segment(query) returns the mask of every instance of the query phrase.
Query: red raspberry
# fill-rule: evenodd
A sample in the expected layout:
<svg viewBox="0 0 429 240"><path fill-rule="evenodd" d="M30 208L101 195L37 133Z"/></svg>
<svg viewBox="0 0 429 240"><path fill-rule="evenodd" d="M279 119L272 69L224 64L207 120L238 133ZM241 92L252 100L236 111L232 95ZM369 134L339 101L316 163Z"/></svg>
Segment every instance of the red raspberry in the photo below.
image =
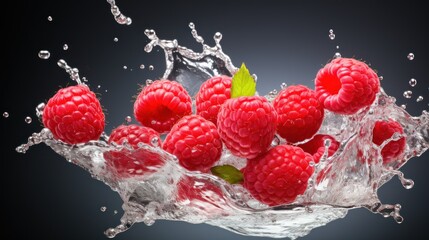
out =
<svg viewBox="0 0 429 240"><path fill-rule="evenodd" d="M197 114L214 123L217 124L217 118L220 107L226 100L230 99L231 93L231 77L227 76L216 76L209 79L201 85L200 89L196 96L196 102Z"/></svg>
<svg viewBox="0 0 429 240"><path fill-rule="evenodd" d="M304 152L301 148L288 145L278 145L259 157L248 161L247 166L242 170L244 175L244 187L249 191L252 196L261 202L272 206L286 204L293 202L297 196L305 192L309 178L313 174L314 168L309 165L313 159L310 154Z"/></svg>
<svg viewBox="0 0 429 240"><path fill-rule="evenodd" d="M154 129L136 125L121 125L112 131L108 143L124 144L125 142L134 150L132 151L125 148L120 151L113 151L105 152L104 156L107 162L108 166L113 167L119 175L123 177L129 175L140 175L153 171L146 167L160 166L162 162L158 156L146 149L139 148L137 143L144 143L155 147L157 146L161 146L161 142L159 134Z"/></svg>
<svg viewBox="0 0 429 240"><path fill-rule="evenodd" d="M192 103L191 98L184 88L177 82L166 80L156 80L150 85L143 88L143 89L136 99L134 106L134 113L136 118L142 125L153 128L155 130L160 133L168 132L177 121L184 116L192 113Z"/></svg>
<svg viewBox="0 0 429 240"><path fill-rule="evenodd" d="M320 70L317 74L315 81L315 89L318 97L325 108L333 112L341 114L353 114L361 109L371 105L374 102L376 95L379 91L379 79L376 73L364 63L355 59L349 58L338 58L333 60Z"/></svg>
<svg viewBox="0 0 429 240"><path fill-rule="evenodd" d="M168 134L163 144L163 149L172 154L178 157L179 163L188 170L196 170L206 172L213 166L215 162L219 160L222 152L222 143L215 125L211 122L197 115L191 115L184 117L176 123Z"/></svg>
<svg viewBox="0 0 429 240"><path fill-rule="evenodd" d="M55 138L69 144L85 143L91 140L98 140L104 129L105 117L99 101L94 93L85 85L77 85L60 89L48 102L44 109L42 118L44 126L50 130Z"/></svg>
<svg viewBox="0 0 429 240"><path fill-rule="evenodd" d="M324 110L322 105L316 97L315 92L306 87L301 85L290 86L282 90L274 100L273 105L278 115L278 123L277 130L278 134L289 142L293 143L305 140L313 136L319 129L323 121L324 115Z"/></svg>
<svg viewBox="0 0 429 240"><path fill-rule="evenodd" d="M264 97L256 96L252 96L250 97L240 97L227 100L221 107L218 117L217 123L219 134L226 146L234 155L245 158L254 158L268 149L271 143L275 134L277 123L277 114L273 107Z"/></svg>
<svg viewBox="0 0 429 240"><path fill-rule="evenodd" d="M385 141L393 136L394 133L398 133L403 134L404 132L402 126L397 122L393 120L389 120L385 121L377 121L373 129L373 142L379 146ZM383 159L383 163L387 164L391 162L396 159L404 152L406 144L406 137L402 137L395 141L391 141L384 146L381 152Z"/></svg>
<svg viewBox="0 0 429 240"><path fill-rule="evenodd" d="M337 150L339 148L339 144L340 144L336 139L329 135L319 134L317 134L309 141L303 144L298 145L298 147L302 148L304 151L312 155L315 163L318 163L323 154L325 150L325 140L328 139L331 141L330 145L328 149L328 157L332 156Z"/></svg>

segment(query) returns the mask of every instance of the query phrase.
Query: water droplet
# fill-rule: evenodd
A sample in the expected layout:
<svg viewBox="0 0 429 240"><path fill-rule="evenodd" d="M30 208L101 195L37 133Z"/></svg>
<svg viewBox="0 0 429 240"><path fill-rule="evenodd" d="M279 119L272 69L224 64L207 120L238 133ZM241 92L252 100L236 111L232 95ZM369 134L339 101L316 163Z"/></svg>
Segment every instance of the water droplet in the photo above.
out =
<svg viewBox="0 0 429 240"><path fill-rule="evenodd" d="M116 5L114 0L107 0L111 7L111 12L114 17L114 18L116 21L118 23L122 25L127 24L125 25L129 25L132 23L132 19L130 17L126 17L126 16L122 14L118 6Z"/></svg>
<svg viewBox="0 0 429 240"><path fill-rule="evenodd" d="M410 99L412 96L412 91L408 90L406 91L404 91L403 96L408 99Z"/></svg>
<svg viewBox="0 0 429 240"><path fill-rule="evenodd" d="M284 81L283 83L281 83L280 87L282 88L280 89L284 89L288 86L287 85Z"/></svg>
<svg viewBox="0 0 429 240"><path fill-rule="evenodd" d="M424 97L423 99L423 96L418 96L418 99L417 97L416 102L420 102L423 101Z"/></svg>
<svg viewBox="0 0 429 240"><path fill-rule="evenodd" d="M47 19L49 22L52 22L53 19L52 16L48 16Z"/></svg>
<svg viewBox="0 0 429 240"><path fill-rule="evenodd" d="M101 87L101 85L98 85L97 88L100 89Z"/></svg>
<svg viewBox="0 0 429 240"><path fill-rule="evenodd" d="M118 38L116 36L113 40L114 42L118 42Z"/></svg>
<svg viewBox="0 0 429 240"><path fill-rule="evenodd" d="M68 50L69 46L66 44L63 45L63 50L66 50L64 51Z"/></svg>
<svg viewBox="0 0 429 240"><path fill-rule="evenodd" d="M125 119L126 123L130 123L132 120L133 119L129 116L126 116Z"/></svg>
<svg viewBox="0 0 429 240"><path fill-rule="evenodd" d="M115 215L119 212L116 210L114 210L113 213Z"/></svg>
<svg viewBox="0 0 429 240"><path fill-rule="evenodd" d="M87 82L88 82L87 78L86 77L82 77L82 81Z"/></svg>
<svg viewBox="0 0 429 240"><path fill-rule="evenodd" d="M155 147L158 147L160 145L158 144L159 138L157 137L153 137L151 140L151 145Z"/></svg>
<svg viewBox="0 0 429 240"><path fill-rule="evenodd" d="M149 65L148 69L152 71L153 69L154 71L154 66L153 65Z"/></svg>
<svg viewBox="0 0 429 240"><path fill-rule="evenodd" d="M153 82L154 81L150 79L146 79L146 86L148 86L152 84Z"/></svg>
<svg viewBox="0 0 429 240"><path fill-rule="evenodd" d="M144 69L145 67L144 63L143 65L142 63L140 66L140 69Z"/></svg>
<svg viewBox="0 0 429 240"><path fill-rule="evenodd" d="M407 57L409 61L410 60L412 60L416 57L415 56L413 53L409 53Z"/></svg>
<svg viewBox="0 0 429 240"><path fill-rule="evenodd" d="M4 112L3 115L4 118L8 118L9 117L9 113L8 112Z"/></svg>
<svg viewBox="0 0 429 240"><path fill-rule="evenodd" d="M337 45L336 48L337 49L341 48Z"/></svg>
<svg viewBox="0 0 429 240"><path fill-rule="evenodd" d="M43 114L43 111L45 107L45 103L41 102L43 103L38 104L36 108L36 114L39 119Z"/></svg>
<svg viewBox="0 0 429 240"><path fill-rule="evenodd" d="M334 58L341 58L341 54L338 52L336 52L334 56Z"/></svg>
<svg viewBox="0 0 429 240"><path fill-rule="evenodd" d="M417 84L417 80L413 78L412 77L409 81L409 84L411 87L415 87Z"/></svg>
<svg viewBox="0 0 429 240"><path fill-rule="evenodd" d="M105 92L107 93L108 91L106 88Z"/></svg>
<svg viewBox="0 0 429 240"><path fill-rule="evenodd" d="M123 69L126 70L127 68L126 64L125 66L124 64Z"/></svg>
<svg viewBox="0 0 429 240"><path fill-rule="evenodd" d="M28 124L30 124L32 122L32 118L28 116L25 118L25 122Z"/></svg>
<svg viewBox="0 0 429 240"><path fill-rule="evenodd" d="M38 54L38 56L40 59L44 59L45 60L50 58L50 52L46 50L40 50Z"/></svg>
<svg viewBox="0 0 429 240"><path fill-rule="evenodd" d="M329 37L332 41L333 40L335 39L335 35L332 28L331 30L330 28L329 33Z"/></svg>
<svg viewBox="0 0 429 240"><path fill-rule="evenodd" d="M100 209L101 212L105 212L107 209L108 208L104 206L103 205Z"/></svg>
<svg viewBox="0 0 429 240"><path fill-rule="evenodd" d="M403 105L399 106L405 110L406 108L406 104L401 104Z"/></svg>
<svg viewBox="0 0 429 240"><path fill-rule="evenodd" d="M381 81L385 78L383 76L379 76L379 80Z"/></svg>
<svg viewBox="0 0 429 240"><path fill-rule="evenodd" d="M189 28L194 29L195 27L194 23L192 22L189 23Z"/></svg>

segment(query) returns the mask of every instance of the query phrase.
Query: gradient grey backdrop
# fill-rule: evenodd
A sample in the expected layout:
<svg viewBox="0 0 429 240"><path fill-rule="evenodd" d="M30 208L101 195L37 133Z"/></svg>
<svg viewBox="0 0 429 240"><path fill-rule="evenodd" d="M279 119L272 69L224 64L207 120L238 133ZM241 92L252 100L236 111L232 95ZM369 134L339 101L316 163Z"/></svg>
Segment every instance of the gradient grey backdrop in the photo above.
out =
<svg viewBox="0 0 429 240"><path fill-rule="evenodd" d="M124 117L132 114L132 97L137 93L138 85L147 79L161 76L164 68L164 54L160 49L148 54L142 50L148 41L143 33L146 28L154 28L161 38L176 38L182 44L197 50L202 48L192 40L188 24L191 20L195 23L199 32L209 44L213 44L212 36L216 31L223 32L222 46L237 66L244 61L250 70L259 76L259 93L264 94L283 83L312 85L315 74L334 54L338 45L343 56L360 58L371 64L384 78L382 85L389 94L397 97L399 104L407 103L411 113L416 114L427 108L429 96L427 74L429 53L427 31L429 19L424 7L412 1L393 2L381 1L223 1L179 1L170 5L163 1L117 0L122 12L134 18L132 26L122 26L115 23L105 0L33 1L11 1L14 6L2 9L14 15L11 19L2 13L3 61L8 62L2 66L1 111L9 111L10 117L0 119L3 156L1 160L2 198L1 215L6 224L1 224L1 233L14 239L30 238L54 239L104 239L103 230L117 224L121 215L121 202L117 194L102 183L92 179L88 173L68 163L44 145L34 147L25 155L15 153L13 149L32 133L41 129L41 125L36 119L29 126L23 122L26 115L35 118L34 109L37 104L48 99L61 86L72 84L65 72L56 66L56 61L62 57L72 66L80 69L81 75L87 77L92 88L101 94L101 101L107 112L107 132L123 122ZM394 179L379 191L381 199L388 203L402 203L405 222L399 226L391 219L386 219L362 209L351 211L347 217L333 222L324 227L313 230L305 239L401 239L407 237L426 240L428 208L429 153L411 161L402 169L408 177L416 181L415 189L404 190L398 180ZM139 223L116 239L259 239L240 236L215 227L177 222L158 221L151 228ZM414 98L407 101L401 96L412 76L418 80ZM52 55L49 60L40 60L36 55L40 49L48 49ZM139 70L139 64L155 65L155 71ZM328 37L329 28L333 28L337 38L332 42ZM424 95L425 101L415 104L415 95ZM410 51L416 54L414 62L405 58ZM69 51L61 50L64 43L69 45ZM101 213L100 206L106 206L108 211ZM46 21L49 14L54 18L53 22ZM116 44L113 40L114 36L120 38ZM122 65L128 66L128 70L123 70ZM120 210L115 216L113 210Z"/></svg>

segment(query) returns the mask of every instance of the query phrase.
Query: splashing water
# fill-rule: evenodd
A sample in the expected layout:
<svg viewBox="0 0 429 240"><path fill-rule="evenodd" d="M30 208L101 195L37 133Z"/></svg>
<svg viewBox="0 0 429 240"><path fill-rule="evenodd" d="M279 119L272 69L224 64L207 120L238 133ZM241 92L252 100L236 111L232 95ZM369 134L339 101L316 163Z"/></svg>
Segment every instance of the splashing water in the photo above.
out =
<svg viewBox="0 0 429 240"><path fill-rule="evenodd" d="M114 17L115 21L120 24L123 25L131 25L132 21L133 20L129 17L128 17L121 13L121 12L118 6L116 5L115 0L107 0L111 7L111 12Z"/></svg>
<svg viewBox="0 0 429 240"><path fill-rule="evenodd" d="M410 158L423 154L429 148L429 113L425 111L419 117L412 117L402 108L395 104L395 99L389 96L381 89L375 102L367 109L350 116L345 116L326 111L326 115L319 133L332 135L341 143L338 151L332 157L327 157L327 148L330 143L326 142L326 150L319 163L314 165L315 171L304 194L288 205L269 207L256 201L241 185L231 185L214 175L188 171L180 166L176 157L164 151L158 146L139 144L139 149L133 150L124 145L111 145L107 144L108 136L104 135L100 140L72 146L54 139L52 133L46 128L30 136L27 143L16 148L18 152L25 153L31 146L42 142L69 161L85 169L96 179L104 182L120 195L124 203L123 207L124 213L118 226L105 231L106 236L112 238L139 222L149 225L160 219L185 221L191 223L204 223L220 227L240 234L252 236L264 236L278 238L288 237L292 239L306 235L313 229L345 216L350 209L364 207L374 213L393 218L399 224L404 220L400 214L401 205L397 204L382 204L377 195L377 190L394 176L398 177L405 188L409 190L413 185L412 180L406 179L399 170ZM151 42L144 48L149 53L154 46L159 46L164 50L166 59L166 70L163 77L180 82L193 94L208 77L218 74L232 75L236 70L229 57L223 53L220 44L222 34L215 34L216 45L210 48L195 31L191 32L197 42L203 44L203 51L198 53L179 45L176 40L160 40L152 29L144 31ZM142 152L157 156L161 161L160 165L148 167L151 173L140 176L121 177L104 159L104 154L110 151L122 151L132 160ZM400 123L404 130L404 134L395 134L380 146L372 144L372 130L376 121L392 119ZM384 164L381 155L381 150L388 142L397 140L402 137L406 137L406 151L395 161ZM228 150L224 149L219 165L230 164L240 168L246 164L246 160L232 155ZM180 197L183 191L191 191L200 197ZM72 76L74 72L65 62L58 63ZM277 136L272 144L277 145L283 142ZM277 92L272 91L271 95L275 96ZM195 30L194 24L190 30Z"/></svg>

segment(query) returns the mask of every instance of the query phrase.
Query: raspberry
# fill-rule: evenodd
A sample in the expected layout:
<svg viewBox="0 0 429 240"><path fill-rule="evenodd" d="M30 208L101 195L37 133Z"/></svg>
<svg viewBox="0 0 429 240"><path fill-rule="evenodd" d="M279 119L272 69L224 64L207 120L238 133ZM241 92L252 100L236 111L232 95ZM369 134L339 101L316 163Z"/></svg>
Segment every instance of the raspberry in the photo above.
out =
<svg viewBox="0 0 429 240"><path fill-rule="evenodd" d="M196 102L197 114L214 123L217 124L217 118L220 107L227 99L230 99L231 93L231 77L227 76L217 76L209 79L201 85L200 89L196 96Z"/></svg>
<svg viewBox="0 0 429 240"><path fill-rule="evenodd" d="M95 140L99 138L104 129L105 117L99 101L94 93L85 85L78 85L60 89L52 98L50 98L44 109L42 119L44 126L50 130L55 138L69 144L85 143L91 140Z"/></svg>
<svg viewBox="0 0 429 240"><path fill-rule="evenodd" d="M373 129L373 137L372 142L379 146L385 141L389 139L396 133L403 134L404 132L402 127L399 123L391 119L386 121L377 121ZM381 154L383 158L383 163L387 164L391 162L396 159L404 152L406 144L406 137L402 137L395 141L391 141L384 146L381 151Z"/></svg>
<svg viewBox="0 0 429 240"><path fill-rule="evenodd" d="M166 137L163 146L164 150L178 157L179 163L188 170L196 170L206 172L213 166L215 162L219 160L222 152L222 143L215 125L211 122L197 115L192 115L184 117L176 123Z"/></svg>
<svg viewBox="0 0 429 240"><path fill-rule="evenodd" d="M161 159L156 154L149 151L149 150L138 147L138 143L144 143L156 147L161 145L160 135L154 129L136 125L121 125L114 129L109 138L109 143L123 144L126 143L134 150L130 150L125 148L119 151L113 151L105 152L104 156L109 166L113 167L119 175L123 177L129 175L140 175L153 171L147 168L150 167L162 165Z"/></svg>
<svg viewBox="0 0 429 240"><path fill-rule="evenodd" d="M153 128L155 130L160 133L168 132L177 121L184 116L192 113L192 105L191 98L184 88L177 82L166 80L156 80L150 85L143 88L143 89L136 99L134 106L134 113L136 118L142 125Z"/></svg>
<svg viewBox="0 0 429 240"><path fill-rule="evenodd" d="M249 97L240 97L227 100L221 107L218 117L217 123L219 134L226 146L234 155L245 158L254 158L265 151L270 145L273 139L276 130L277 122L277 114L273 107L265 98L258 96L253 96Z"/></svg>
<svg viewBox="0 0 429 240"><path fill-rule="evenodd" d="M302 148L304 151L312 155L315 163L318 163L323 154L325 150L325 140L328 139L331 141L330 145L328 149L328 157L332 156L337 150L339 147L339 142L335 140L336 139L329 135L319 134L317 134L309 141L303 144L298 145L298 147Z"/></svg>
<svg viewBox="0 0 429 240"><path fill-rule="evenodd" d="M277 130L278 134L289 142L293 143L305 140L313 136L319 129L323 121L324 115L324 110L320 102L316 97L315 92L302 85L295 86L290 86L282 90L274 100L273 104L274 108L278 114L278 123Z"/></svg>
<svg viewBox="0 0 429 240"><path fill-rule="evenodd" d="M259 157L248 161L247 166L242 170L244 175L244 187L249 191L252 196L261 202L272 206L290 203L294 201L298 195L303 194L307 187L307 183L314 170L310 163L313 159L310 154L304 152L301 148L288 145L278 145Z"/></svg>
<svg viewBox="0 0 429 240"><path fill-rule="evenodd" d="M364 63L355 59L349 58L338 58L333 60L320 70L317 74L315 81L315 88L317 96L325 108L333 112L341 114L353 114L361 109L371 105L374 101L377 93L379 92L380 84L377 74L369 67Z"/></svg>

